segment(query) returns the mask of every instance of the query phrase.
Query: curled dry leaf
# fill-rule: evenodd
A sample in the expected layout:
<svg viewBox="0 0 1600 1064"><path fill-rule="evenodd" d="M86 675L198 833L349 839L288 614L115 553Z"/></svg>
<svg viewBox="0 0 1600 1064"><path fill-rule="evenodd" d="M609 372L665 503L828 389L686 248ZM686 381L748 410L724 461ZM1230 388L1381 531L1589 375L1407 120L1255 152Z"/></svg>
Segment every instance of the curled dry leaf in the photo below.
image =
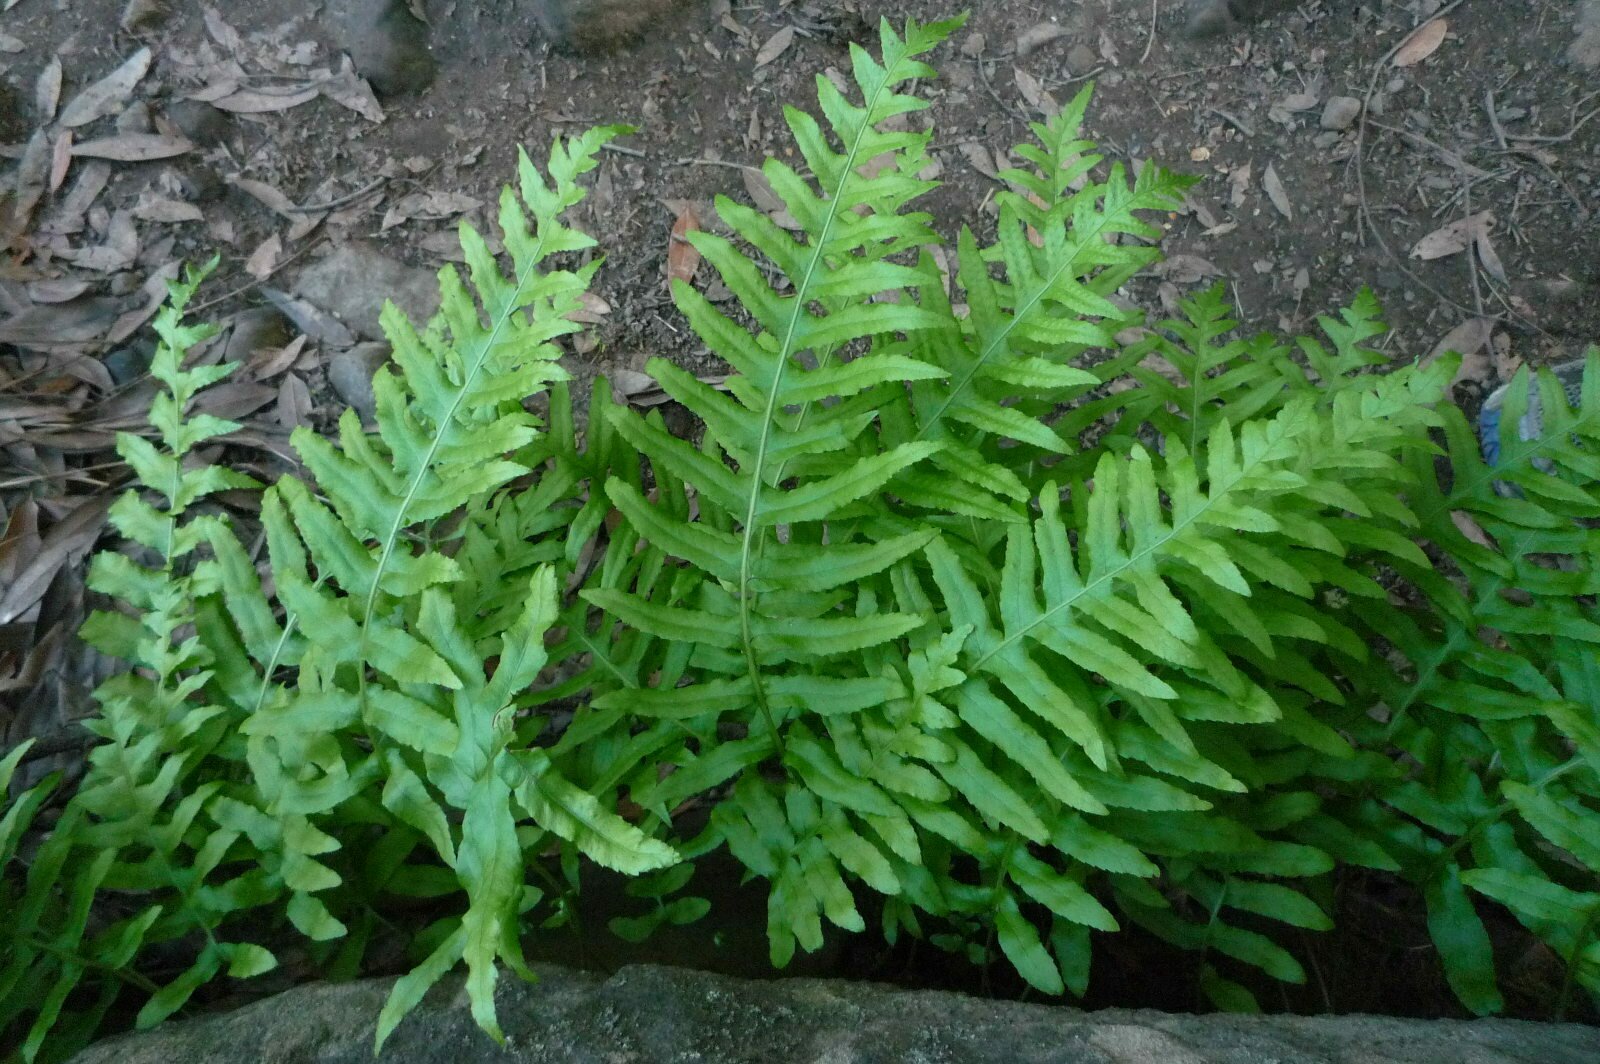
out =
<svg viewBox="0 0 1600 1064"><path fill-rule="evenodd" d="M673 281L691 283L701 259L701 254L687 238L689 232L700 229L700 220L691 206L685 206L676 219L671 230L667 255L667 280L669 289Z"/></svg>
<svg viewBox="0 0 1600 1064"><path fill-rule="evenodd" d="M1428 261L1462 252L1477 239L1480 233L1487 233L1494 223L1494 214L1489 211L1481 211L1450 223L1431 232L1420 239L1410 251L1410 257Z"/></svg>
<svg viewBox="0 0 1600 1064"><path fill-rule="evenodd" d="M1208 260L1197 255L1180 253L1169 256L1153 268L1153 272L1158 276L1179 284L1193 284L1222 274L1221 269Z"/></svg>
<svg viewBox="0 0 1600 1064"><path fill-rule="evenodd" d="M1408 67L1424 60L1438 49L1444 40L1448 31L1448 21L1442 18L1435 18L1417 28L1400 47L1395 54L1393 62L1396 67Z"/></svg>
<svg viewBox="0 0 1600 1064"><path fill-rule="evenodd" d="M65 128L75 128L120 110L133 89L149 70L153 56L150 48L142 47L110 74L84 89L62 109L59 122Z"/></svg>
<svg viewBox="0 0 1600 1064"><path fill-rule="evenodd" d="M795 35L795 28L790 24L778 30L762 45L755 57L754 68L759 69L773 62L792 45Z"/></svg>

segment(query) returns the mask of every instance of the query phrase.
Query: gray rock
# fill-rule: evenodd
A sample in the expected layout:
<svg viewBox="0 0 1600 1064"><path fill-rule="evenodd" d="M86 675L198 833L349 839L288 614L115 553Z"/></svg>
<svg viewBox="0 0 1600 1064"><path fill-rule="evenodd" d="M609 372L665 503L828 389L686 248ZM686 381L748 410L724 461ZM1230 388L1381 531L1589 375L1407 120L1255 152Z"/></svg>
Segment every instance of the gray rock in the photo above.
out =
<svg viewBox="0 0 1600 1064"><path fill-rule="evenodd" d="M1333 96L1326 103L1320 122L1323 129L1333 131L1341 131L1350 128L1360 116L1362 105L1361 100L1348 96Z"/></svg>
<svg viewBox="0 0 1600 1064"><path fill-rule="evenodd" d="M1234 30L1242 24L1261 19L1294 6L1295 0L1188 0L1185 34L1192 38L1205 38Z"/></svg>
<svg viewBox="0 0 1600 1064"><path fill-rule="evenodd" d="M1567 57L1570 63L1581 70L1592 71L1600 70L1600 0L1585 0L1578 12L1576 24L1577 37L1568 48Z"/></svg>
<svg viewBox="0 0 1600 1064"><path fill-rule="evenodd" d="M226 137L232 127L229 114L203 101L176 98L165 105L166 119L196 145L203 148L214 147Z"/></svg>
<svg viewBox="0 0 1600 1064"><path fill-rule="evenodd" d="M420 93L430 86L437 72L437 64L429 48L427 26L410 13L405 0L330 0L326 9L338 30L343 47L348 51L358 73L369 81L376 92L385 97Z"/></svg>
<svg viewBox="0 0 1600 1064"><path fill-rule="evenodd" d="M373 375L389 361L390 348L384 343L366 342L336 353L326 363L326 373L330 385L338 396L359 414L364 422L372 422L375 410L375 400L372 384Z"/></svg>
<svg viewBox="0 0 1600 1064"><path fill-rule="evenodd" d="M153 360L154 346L145 340L135 342L115 350L105 356L101 361L115 386L119 387L128 384L145 375Z"/></svg>
<svg viewBox="0 0 1600 1064"><path fill-rule="evenodd" d="M1100 62L1099 56L1086 45L1080 42L1075 44L1068 50L1066 58L1068 68L1073 75L1080 77L1092 71Z"/></svg>
<svg viewBox="0 0 1600 1064"><path fill-rule="evenodd" d="M436 274L425 269L407 266L382 254L366 244L352 243L344 245L302 271L292 291L295 295L330 313L363 337L370 339L382 339L379 317L385 300L393 301L419 328L438 310L439 298Z"/></svg>
<svg viewBox="0 0 1600 1064"><path fill-rule="evenodd" d="M496 1001L507 1044L498 1047L472 1025L458 978L439 987L398 1027L384 1048L383 1064L475 1064L492 1061L525 1061L543 1064L911 1064L1440 1064L1590 1064L1600 1058L1600 1029L1499 1020L1429 1021L1367 1016L1325 1017L1216 1015L1200 1016L1114 1009L1089 1013L1066 1007L983 1000L945 992L903 991L874 984L819 980L744 981L683 969L634 965L609 977L538 965L535 985L502 975ZM375 1020L392 982L386 980L302 987L229 1013L163 1025L149 1032L109 1039L77 1055L74 1064L236 1064L241 1058L268 1064L371 1064Z"/></svg>
<svg viewBox="0 0 1600 1064"><path fill-rule="evenodd" d="M228 362L247 362L256 351L265 348L281 347L291 339L286 321L280 313L271 307L258 307L243 310L235 316L222 359Z"/></svg>

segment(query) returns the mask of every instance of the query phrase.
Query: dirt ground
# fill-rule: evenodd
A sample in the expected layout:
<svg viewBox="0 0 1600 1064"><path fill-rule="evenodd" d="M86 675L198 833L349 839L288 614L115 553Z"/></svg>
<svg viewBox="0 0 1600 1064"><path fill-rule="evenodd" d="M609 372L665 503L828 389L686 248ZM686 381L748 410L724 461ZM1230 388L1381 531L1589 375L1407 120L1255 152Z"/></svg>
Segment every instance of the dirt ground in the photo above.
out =
<svg viewBox="0 0 1600 1064"><path fill-rule="evenodd" d="M204 317L233 328L215 354L247 359L248 369L209 399L213 411L245 421L241 459L268 475L284 467L294 425L331 426L348 391L330 372L362 330L329 314L344 294L298 277L340 248L432 270L452 256L458 219L484 228L521 143L538 158L553 134L616 121L640 127L607 153L578 219L607 253L589 331L569 359L579 377L608 372L635 401L652 400L638 372L651 355L718 371L675 312L664 284L673 224L690 217L714 229L713 196L760 197L750 171L768 154L791 155L781 105L813 105L816 74L849 67L846 43L883 15L934 19L955 10L942 0L698 0L614 55L590 58L550 48L534 20L534 0L429 0L434 79L424 91L380 99L343 59L342 0L320 5L278 0L219 6L119 0L0 0L0 516L0 748L37 734L68 749L101 665L70 649L83 609L82 568L125 475L112 449L114 431L138 424L149 401L147 324L179 262L222 258L197 300ZM1224 281L1246 326L1295 333L1371 285L1395 325L1386 347L1401 362L1448 344L1471 354L1457 394L1471 404L1520 362L1551 363L1600 337L1600 78L1568 60L1582 0L1311 0L1230 36L1190 40L1181 0L978 0L967 24L934 58L943 78L926 86L943 184L929 202L944 231L990 225L996 171L1045 108L1095 81L1088 131L1111 157L1199 174L1187 211L1168 218L1167 265L1124 293L1158 319L1184 291ZM718 286L704 267L695 280L716 299ZM1407 39L1433 16L1445 25Z"/></svg>

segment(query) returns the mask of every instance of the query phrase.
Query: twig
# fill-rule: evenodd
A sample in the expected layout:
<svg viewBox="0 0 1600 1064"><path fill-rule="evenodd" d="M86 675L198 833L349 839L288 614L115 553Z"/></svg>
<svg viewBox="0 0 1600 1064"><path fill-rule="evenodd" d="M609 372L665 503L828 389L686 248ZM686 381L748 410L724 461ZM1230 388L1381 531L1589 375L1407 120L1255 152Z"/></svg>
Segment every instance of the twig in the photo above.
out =
<svg viewBox="0 0 1600 1064"><path fill-rule="evenodd" d="M1237 128L1249 138L1255 135L1252 127L1236 116L1226 111L1213 107L1207 106L1205 110L1220 117Z"/></svg>
<svg viewBox="0 0 1600 1064"><path fill-rule="evenodd" d="M648 158L647 154L641 150L613 143L606 143L601 145L602 150L637 158Z"/></svg>
<svg viewBox="0 0 1600 1064"><path fill-rule="evenodd" d="M723 160L699 157L686 157L675 160L675 164L681 166L699 165L704 166L715 166L743 170L760 172L760 168L756 166Z"/></svg>
<svg viewBox="0 0 1600 1064"><path fill-rule="evenodd" d="M1147 42L1139 61L1141 65L1148 59L1151 53L1156 36L1156 32L1159 9L1159 0L1152 0L1152 9L1150 27Z"/></svg>
<svg viewBox="0 0 1600 1064"><path fill-rule="evenodd" d="M1499 145L1502 150L1507 149L1507 141L1505 132L1498 118L1493 89L1487 89L1485 96L1485 106L1492 130Z"/></svg>
<svg viewBox="0 0 1600 1064"><path fill-rule="evenodd" d="M297 251L277 263L264 275L217 297L187 309L187 313L196 314L225 302L258 286L292 263L303 257L309 252L328 240L327 236L320 236Z"/></svg>
<svg viewBox="0 0 1600 1064"><path fill-rule="evenodd" d="M319 204L300 206L289 205L285 210L292 213L313 214L337 209L358 201L380 188L389 180L387 176L381 176L361 188L344 196Z"/></svg>

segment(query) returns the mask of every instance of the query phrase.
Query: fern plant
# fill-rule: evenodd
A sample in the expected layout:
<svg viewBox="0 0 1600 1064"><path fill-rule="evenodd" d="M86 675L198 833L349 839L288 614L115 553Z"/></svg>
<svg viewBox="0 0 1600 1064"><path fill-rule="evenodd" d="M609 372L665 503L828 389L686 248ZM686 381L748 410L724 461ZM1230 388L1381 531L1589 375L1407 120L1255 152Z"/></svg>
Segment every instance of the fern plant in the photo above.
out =
<svg viewBox="0 0 1600 1064"><path fill-rule="evenodd" d="M722 847L767 887L770 958L780 967L836 929L922 937L983 964L1002 959L1039 991L1085 993L1093 938L1132 923L1201 956L1197 987L1222 1008L1255 1008L1252 987L1306 978L1285 931L1327 929L1336 868L1382 869L1418 889L1450 983L1470 1009L1501 1007L1481 905L1501 903L1564 962L1558 1006L1600 988L1594 824L1600 792L1594 569L1600 368L1592 363L1577 409L1542 381L1543 431L1521 438L1528 383L1512 389L1498 465L1486 466L1463 416L1444 400L1451 360L1381 372L1379 308L1368 292L1295 344L1239 336L1216 289L1126 346L1123 289L1157 255L1151 213L1174 207L1189 181L1149 164L1131 178L1080 135L1087 90L1016 148L991 237L963 228L948 249L919 200L932 138L914 87L959 21L881 27L879 56L854 48L850 91L818 78L819 116L785 112L811 177L770 159L763 171L798 228L719 199L733 237L690 236L738 302L726 310L680 282L673 297L695 334L731 368L724 394L660 359L650 371L699 426L688 439L617 404L598 380L581 434L558 350L596 268L592 241L562 221L614 126L555 143L544 174L525 156L499 207L505 262L463 226L465 273L441 271L441 311L426 324L383 311L396 369L378 373L376 429L347 414L334 441L297 431L304 471L263 491L260 559L210 499L257 485L193 455L232 424L185 413L194 394L228 370L183 365L206 331L180 319L202 272L190 275L157 320L158 447L130 437L121 447L140 484L112 514L129 547L97 558L91 584L126 605L93 618L84 635L133 667L104 687L88 777L64 802L53 776L20 791L0 818L0 900L23 917L0 941L0 1028L26 1059L65 1057L131 994L146 1025L175 1012L212 979L262 974L289 956L344 978L396 944L411 960L376 1023L378 1047L435 982L462 963L474 1019L498 1038L493 993L501 965L524 977L523 932L573 919L587 862L627 874L642 910L610 921L624 938L699 918L711 902L687 892L698 858ZM7 787L26 750L0 760Z"/></svg>

